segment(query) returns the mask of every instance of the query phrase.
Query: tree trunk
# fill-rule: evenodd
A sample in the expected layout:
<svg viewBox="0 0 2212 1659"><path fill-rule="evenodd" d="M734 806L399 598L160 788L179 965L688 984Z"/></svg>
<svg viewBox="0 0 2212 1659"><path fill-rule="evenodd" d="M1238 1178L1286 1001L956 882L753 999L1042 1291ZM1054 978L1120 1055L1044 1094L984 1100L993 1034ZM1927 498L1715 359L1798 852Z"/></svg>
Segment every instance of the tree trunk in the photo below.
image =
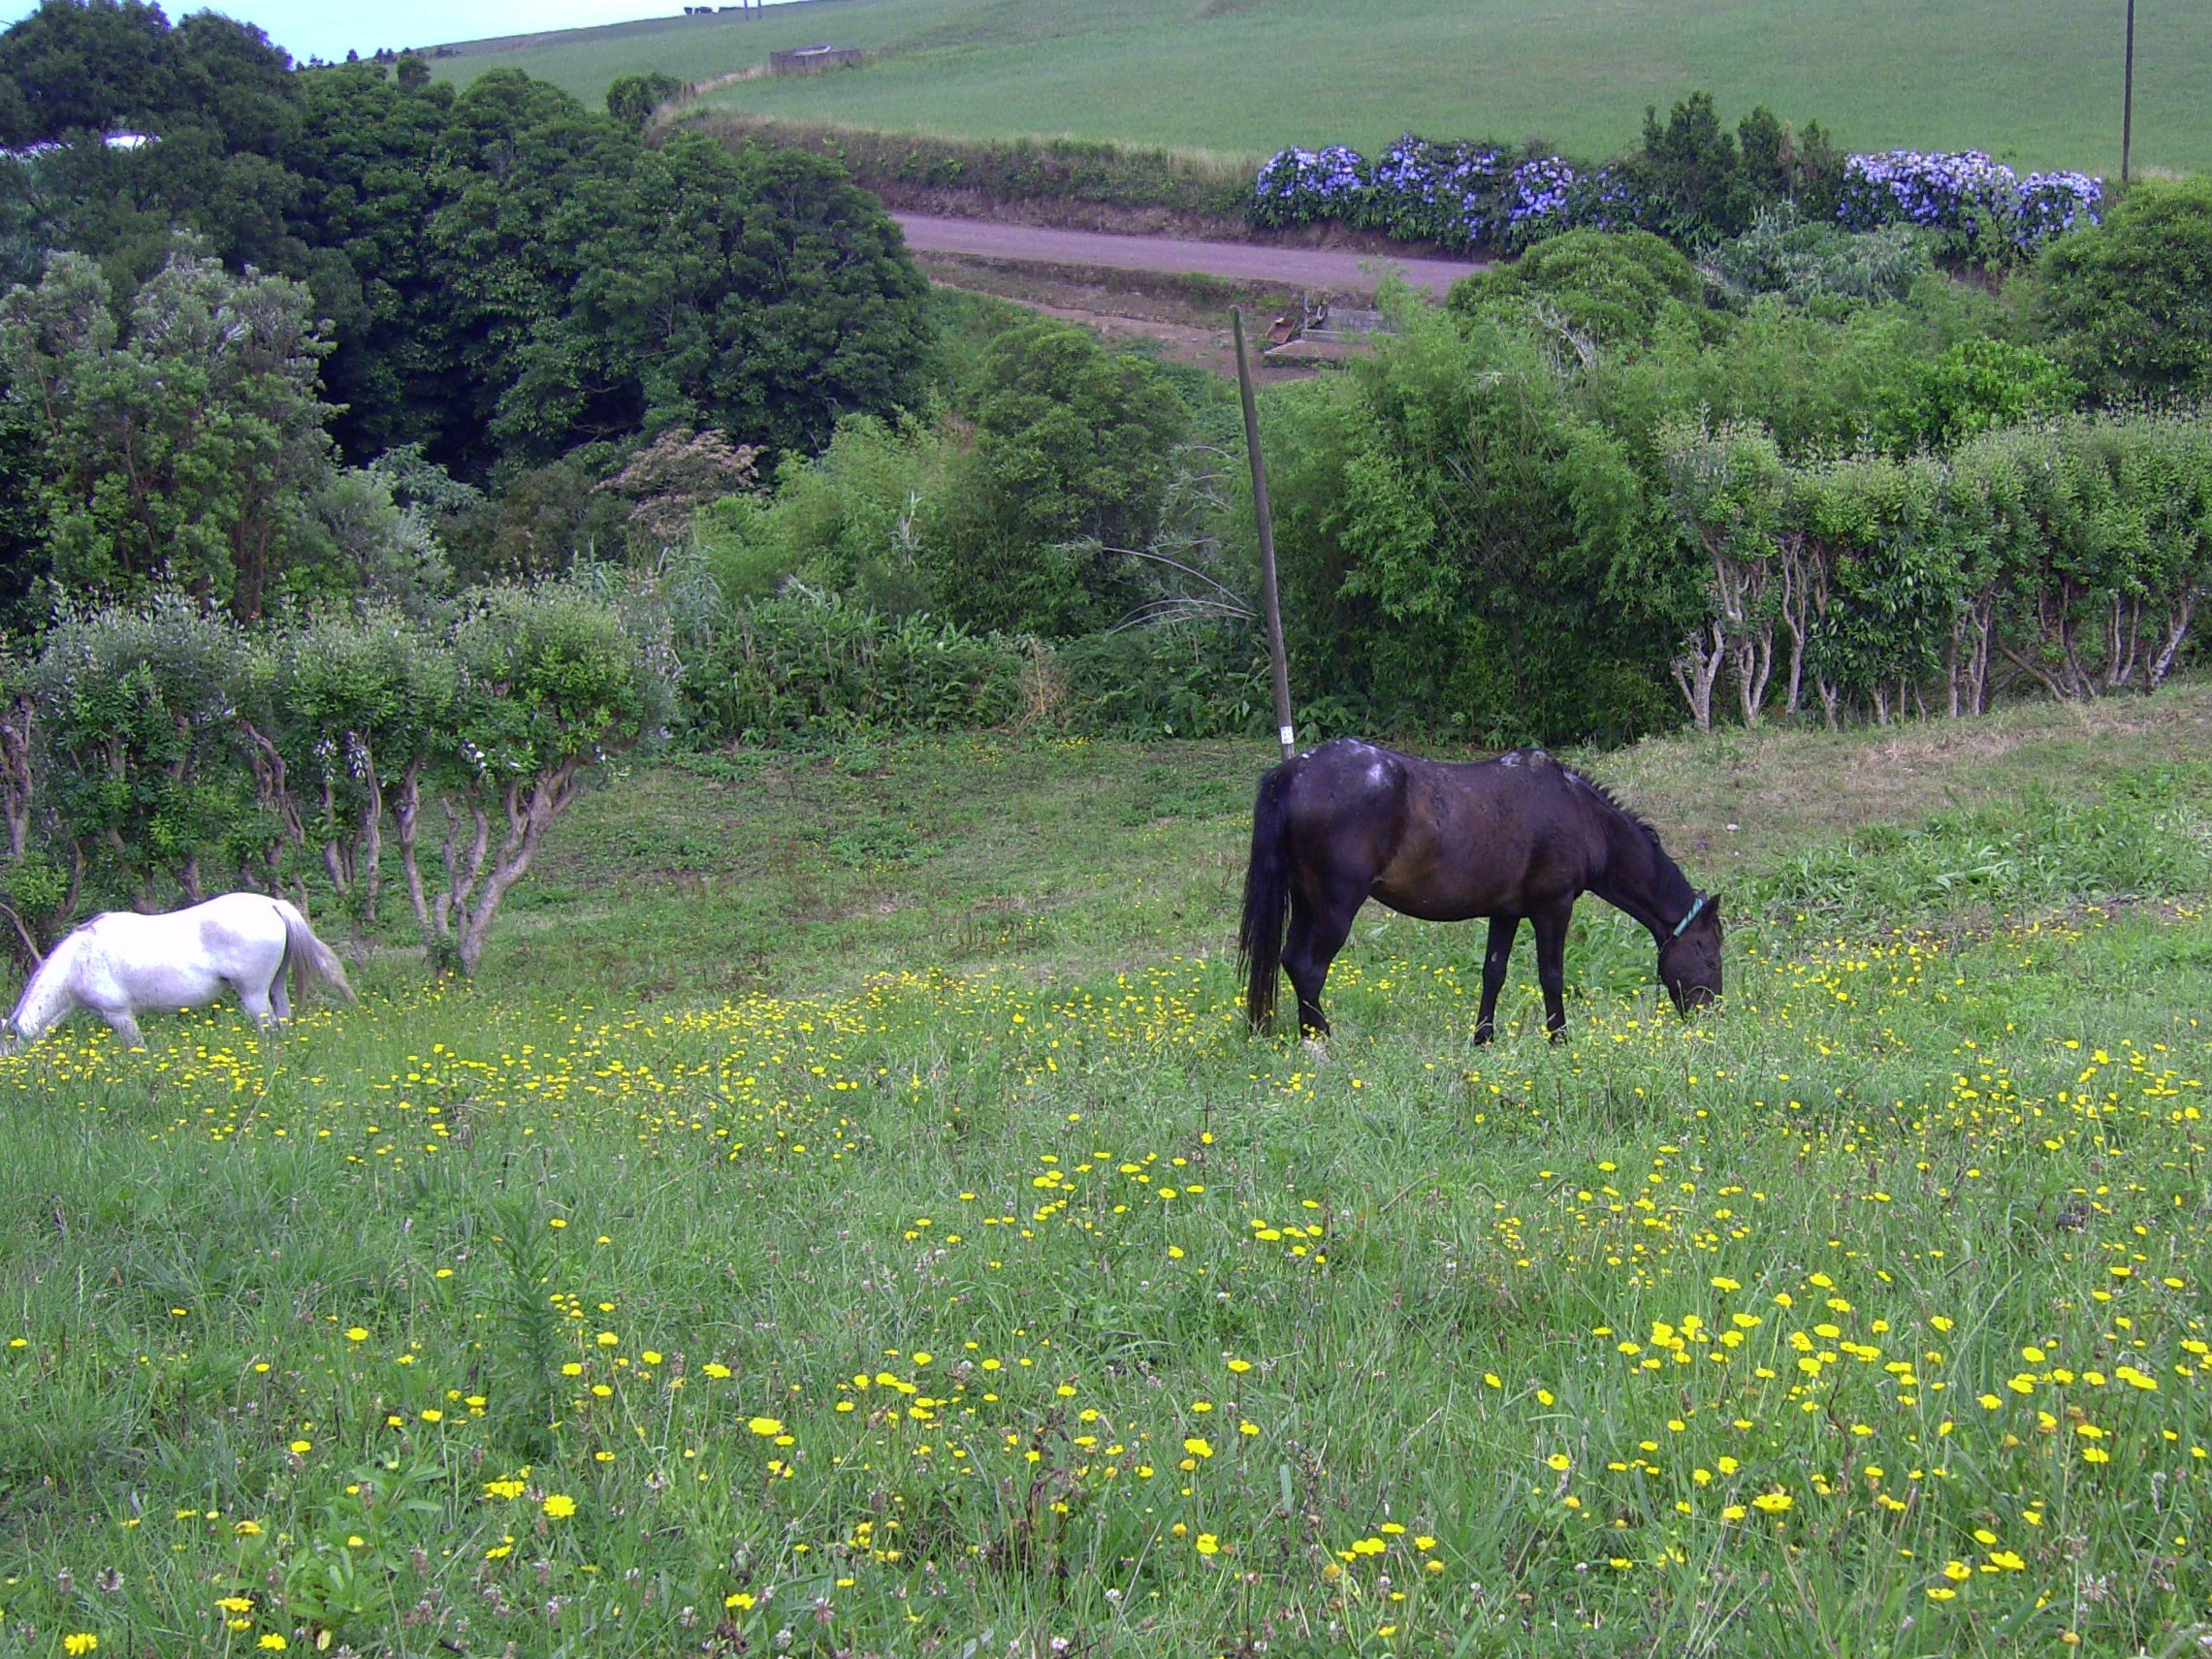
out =
<svg viewBox="0 0 2212 1659"><path fill-rule="evenodd" d="M1673 672L1692 713L1695 729L1702 732L1712 730L1712 692L1726 657L1726 640L1720 622L1715 621L1696 629L1684 643L1684 650L1672 663ZM1704 635L1709 627L1714 641L1709 652Z"/></svg>

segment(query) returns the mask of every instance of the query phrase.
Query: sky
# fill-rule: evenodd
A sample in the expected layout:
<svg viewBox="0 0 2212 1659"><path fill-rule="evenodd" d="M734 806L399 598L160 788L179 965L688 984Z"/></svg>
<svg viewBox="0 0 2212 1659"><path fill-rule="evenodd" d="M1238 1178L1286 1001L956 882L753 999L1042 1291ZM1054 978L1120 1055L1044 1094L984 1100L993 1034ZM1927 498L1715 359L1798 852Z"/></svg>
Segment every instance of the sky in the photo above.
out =
<svg viewBox="0 0 2212 1659"><path fill-rule="evenodd" d="M260 26L273 42L302 62L311 56L341 61L350 48L368 55L382 47L403 48L588 26L682 13L682 0L381 0L373 5L351 0L233 0L209 7L201 0L164 0L164 11L174 21L192 12L211 9ZM36 10L36 0L0 0L0 24L11 23Z"/></svg>

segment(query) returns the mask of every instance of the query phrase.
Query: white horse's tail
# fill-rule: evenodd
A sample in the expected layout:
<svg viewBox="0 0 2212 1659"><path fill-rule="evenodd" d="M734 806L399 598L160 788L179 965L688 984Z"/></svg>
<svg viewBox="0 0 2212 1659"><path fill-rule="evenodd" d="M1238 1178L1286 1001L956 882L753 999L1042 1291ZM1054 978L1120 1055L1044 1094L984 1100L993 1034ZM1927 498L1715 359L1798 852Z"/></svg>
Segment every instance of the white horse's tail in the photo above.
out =
<svg viewBox="0 0 2212 1659"><path fill-rule="evenodd" d="M286 935L286 968L295 968L305 976L318 976L333 985L350 1002L357 1000L339 960L313 932L302 912L287 901L280 898L272 900L284 924Z"/></svg>

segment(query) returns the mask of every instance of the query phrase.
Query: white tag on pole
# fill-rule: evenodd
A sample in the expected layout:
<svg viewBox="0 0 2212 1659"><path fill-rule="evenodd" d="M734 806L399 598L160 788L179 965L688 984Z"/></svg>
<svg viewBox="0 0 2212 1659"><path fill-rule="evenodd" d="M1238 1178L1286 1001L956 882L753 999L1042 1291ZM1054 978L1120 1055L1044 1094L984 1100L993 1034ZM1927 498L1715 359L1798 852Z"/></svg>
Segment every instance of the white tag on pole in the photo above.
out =
<svg viewBox="0 0 2212 1659"><path fill-rule="evenodd" d="M1295 750L1294 728L1289 723L1279 727L1279 740L1282 747L1287 750Z"/></svg>

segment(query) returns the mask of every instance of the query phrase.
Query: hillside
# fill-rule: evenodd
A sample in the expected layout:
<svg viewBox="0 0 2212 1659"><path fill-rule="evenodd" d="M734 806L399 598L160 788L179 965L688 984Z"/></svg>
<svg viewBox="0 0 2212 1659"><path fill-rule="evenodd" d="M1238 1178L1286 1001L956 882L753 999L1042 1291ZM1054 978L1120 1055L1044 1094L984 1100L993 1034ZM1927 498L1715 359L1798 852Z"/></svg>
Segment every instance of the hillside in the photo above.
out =
<svg viewBox="0 0 2212 1659"><path fill-rule="evenodd" d="M747 80L711 92L709 103L737 111L969 136L1061 134L1254 156L1292 143L1380 145L1406 129L1446 136L1541 137L1570 152L1610 153L1634 140L1644 108L1708 86L1731 117L1762 101L1789 119L1818 118L1854 149L1981 147L2025 168L2066 166L2115 174L2119 160L2120 12L1989 0L1876 0L1843 9L1810 0L1635 0L1622 6L1502 0L1476 9L1451 0L1074 0L1047 9L997 0L814 0L770 8L760 20L687 18L476 44L437 67L461 79L508 63L595 101L615 75L657 69L698 81L763 64L770 50L821 42L881 51L866 68L802 80ZM2203 87L2212 81L2212 8L2172 7L2137 19L2135 163L2180 171L2212 167Z"/></svg>

